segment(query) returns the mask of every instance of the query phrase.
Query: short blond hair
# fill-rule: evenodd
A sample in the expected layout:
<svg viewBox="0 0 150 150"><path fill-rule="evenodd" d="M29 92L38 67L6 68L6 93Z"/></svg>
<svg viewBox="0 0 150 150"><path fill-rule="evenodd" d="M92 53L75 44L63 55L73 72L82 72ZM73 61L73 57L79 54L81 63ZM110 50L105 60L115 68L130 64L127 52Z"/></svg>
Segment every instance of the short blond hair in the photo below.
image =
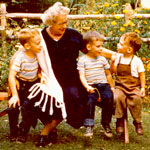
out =
<svg viewBox="0 0 150 150"><path fill-rule="evenodd" d="M21 29L20 32L17 33L17 36L20 41L20 42L24 47L24 43L25 45L29 40L35 36L35 35L40 34L38 30L39 29L35 29L25 28L23 29Z"/></svg>
<svg viewBox="0 0 150 150"><path fill-rule="evenodd" d="M56 2L55 4L47 9L41 17L42 20L44 24L48 25L52 25L55 21L58 16L62 14L68 15L70 11L70 9L66 7L63 6L61 2Z"/></svg>
<svg viewBox="0 0 150 150"><path fill-rule="evenodd" d="M133 48L134 52L137 52L141 47L142 41L140 37L137 33L133 32L128 32L124 34L123 34L121 38L123 38L126 44L127 42L129 45L130 46Z"/></svg>

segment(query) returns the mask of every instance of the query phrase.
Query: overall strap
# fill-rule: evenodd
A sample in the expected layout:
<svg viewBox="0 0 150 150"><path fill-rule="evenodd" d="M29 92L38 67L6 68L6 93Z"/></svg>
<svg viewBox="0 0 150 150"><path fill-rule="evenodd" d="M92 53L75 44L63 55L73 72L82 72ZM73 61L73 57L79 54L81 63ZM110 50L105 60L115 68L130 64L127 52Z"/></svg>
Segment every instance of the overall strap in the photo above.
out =
<svg viewBox="0 0 150 150"><path fill-rule="evenodd" d="M129 64L130 66L134 57L134 55L133 55Z"/></svg>
<svg viewBox="0 0 150 150"><path fill-rule="evenodd" d="M118 64L120 64L121 60L121 55L120 55Z"/></svg>

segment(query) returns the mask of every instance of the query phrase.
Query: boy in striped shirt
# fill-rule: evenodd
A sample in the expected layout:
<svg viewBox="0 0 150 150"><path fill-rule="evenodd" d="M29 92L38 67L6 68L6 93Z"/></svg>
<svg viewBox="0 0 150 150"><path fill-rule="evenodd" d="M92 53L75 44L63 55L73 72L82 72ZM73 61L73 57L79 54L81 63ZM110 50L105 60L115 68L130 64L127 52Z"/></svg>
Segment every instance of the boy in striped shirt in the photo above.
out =
<svg viewBox="0 0 150 150"><path fill-rule="evenodd" d="M10 140L12 141L16 141L18 136L19 131L18 124L18 120L20 109L19 111L19 106L21 106L22 118L26 116L27 116L25 111L23 111L25 106L25 102L26 104L28 100L27 97L29 95L29 91L30 87L39 81L38 76L39 65L36 57L36 53L39 53L41 50L41 40L39 31L36 29L30 29L26 28L28 29L23 29L18 33L18 37L23 47L23 48L16 53L15 54L11 62L11 63L9 71L9 77L8 79L11 92L11 97L8 103L9 109L8 113L10 129ZM26 127L27 131L23 132L25 133L23 134L27 134L30 127L30 124L29 127ZM26 138L26 135L24 135L24 138L21 138L22 142L25 142ZM22 124L23 126L23 121Z"/></svg>
<svg viewBox="0 0 150 150"><path fill-rule="evenodd" d="M93 134L92 128L94 125L94 120L95 106L97 105L101 107L102 108L101 119L101 123L105 131L104 134L108 137L112 137L113 135L110 126L113 110L113 93L111 89L115 88L114 87L112 77L110 71L110 66L106 58L100 55L102 50L101 49L102 46L104 41L104 36L95 31L89 31L83 36L83 40L86 49L88 53L80 57L78 61L77 68L79 72L80 79L83 85L86 89L88 93L88 101L87 103L85 112L86 112L85 116L84 125L86 127L86 131L84 135L87 136L91 137ZM100 100L98 101L99 96Z"/></svg>

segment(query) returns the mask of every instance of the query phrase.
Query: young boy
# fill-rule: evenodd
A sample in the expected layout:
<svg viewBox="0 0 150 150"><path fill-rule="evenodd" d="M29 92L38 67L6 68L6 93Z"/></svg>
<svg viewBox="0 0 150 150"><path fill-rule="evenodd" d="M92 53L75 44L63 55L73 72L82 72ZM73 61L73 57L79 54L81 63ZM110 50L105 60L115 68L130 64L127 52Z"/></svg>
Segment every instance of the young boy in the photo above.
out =
<svg viewBox="0 0 150 150"><path fill-rule="evenodd" d="M112 137L113 135L110 126L113 110L113 94L111 88L113 88L113 82L112 77L110 71L110 66L108 62L105 57L101 56L101 47L103 44L104 40L104 36L95 31L89 31L83 36L83 40L88 53L80 57L78 61L78 65L77 69L79 70L79 74L81 81L83 85L86 89L88 93L88 101L86 107L84 125L86 128L85 136L92 136L93 134L92 128L94 125L94 121L95 105L97 104L102 107L102 115L101 123L105 131L104 134L108 137ZM101 100L98 103L98 99L100 95Z"/></svg>
<svg viewBox="0 0 150 150"><path fill-rule="evenodd" d="M113 73L117 73L116 88L114 92L114 98L116 102L116 106L115 115L117 117L116 130L117 133L123 133L124 131L124 125L123 121L124 113L126 109L126 107L128 107L134 120L133 123L135 125L137 134L142 135L143 135L143 130L141 122L141 117L142 101L141 96L143 97L145 94L145 80L144 67L142 61L137 56L133 55L140 49L141 45L141 40L139 36L135 33L133 32L129 32L122 35L122 36L118 45L118 53L120 53L121 54L114 55L112 56L111 63L111 69ZM141 89L138 88L141 86Z"/></svg>
<svg viewBox="0 0 150 150"><path fill-rule="evenodd" d="M19 106L21 106L22 116L22 118L26 117L27 115L24 109L25 106L28 102L27 96L29 95L29 91L28 91L31 86L39 81L38 77L38 73L39 65L36 57L36 53L39 53L41 50L41 40L39 31L36 29L23 29L19 32L18 37L20 41L20 42L24 48L16 53L14 56L10 66L9 75L9 79L8 79L11 92L12 96L8 103L9 108L10 108L8 112L10 129L10 140L12 141L16 141L18 136L19 131L18 124L18 120L20 109L19 111ZM23 128L27 130L25 131L24 132L24 136L22 137L21 142L25 142L26 138L26 134L28 133L30 126L30 120L34 120L31 113L30 118L31 116L28 126ZM21 127L22 125L23 127L23 121L22 123Z"/></svg>

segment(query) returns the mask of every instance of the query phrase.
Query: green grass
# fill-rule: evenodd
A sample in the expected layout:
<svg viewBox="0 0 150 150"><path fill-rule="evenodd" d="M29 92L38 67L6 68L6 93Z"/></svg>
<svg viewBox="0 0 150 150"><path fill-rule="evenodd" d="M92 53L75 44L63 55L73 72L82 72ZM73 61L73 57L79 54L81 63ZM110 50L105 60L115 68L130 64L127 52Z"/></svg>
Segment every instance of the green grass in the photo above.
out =
<svg viewBox="0 0 150 150"><path fill-rule="evenodd" d="M35 130L31 128L28 138L27 142L25 144L10 142L8 137L9 135L9 127L8 116L6 115L0 118L0 150L53 150L150 150L150 109L148 108L143 108L143 122L144 132L145 130L144 136L139 136L136 134L134 126L132 124L132 119L128 111L128 115L129 127L130 143L128 144L124 144L124 138L116 134L115 129L115 118L113 117L111 125L114 134L113 138L109 139L106 138L103 133L103 130L100 124L100 118L101 110L100 108L96 108L96 117L94 130L94 134L93 138L89 139L84 137L83 135L85 131L85 128L75 129L74 129L63 121L58 127L58 142L50 147L42 148L38 148L34 145L38 137L38 135L43 126L39 121L38 124ZM7 102L6 101L2 101L0 106L0 111L1 111L7 106Z"/></svg>

